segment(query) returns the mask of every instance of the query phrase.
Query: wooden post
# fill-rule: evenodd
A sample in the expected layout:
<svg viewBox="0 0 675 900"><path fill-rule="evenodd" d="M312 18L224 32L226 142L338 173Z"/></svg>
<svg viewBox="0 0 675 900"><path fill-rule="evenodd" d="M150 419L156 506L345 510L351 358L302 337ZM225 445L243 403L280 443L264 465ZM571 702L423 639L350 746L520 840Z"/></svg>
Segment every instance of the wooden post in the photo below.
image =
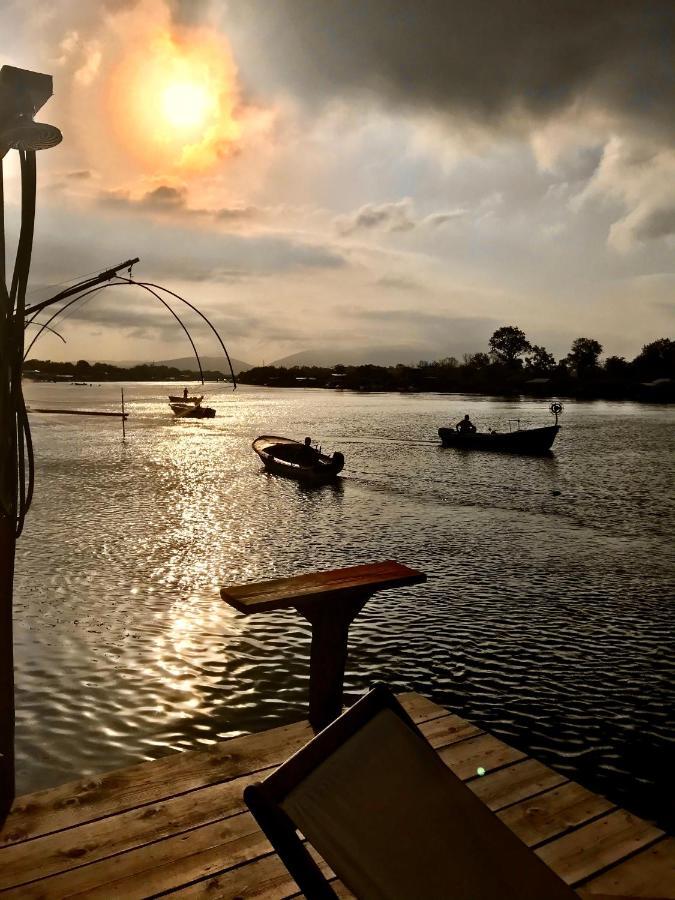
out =
<svg viewBox="0 0 675 900"><path fill-rule="evenodd" d="M365 594L362 599L355 599L339 607L332 606L315 608L299 605L296 610L312 624L312 633L310 663L309 708L309 720L315 732L319 731L340 715L342 710L344 677L348 652L348 635L349 627L372 594Z"/></svg>
<svg viewBox="0 0 675 900"><path fill-rule="evenodd" d="M121 395L122 417L123 443L125 440L125 412L124 395L124 391L121 387Z"/></svg>
<svg viewBox="0 0 675 900"><path fill-rule="evenodd" d="M349 626L371 596L381 590L426 582L426 574L392 561L363 565L252 584L237 585L221 588L221 598L244 614L260 613L275 610L293 608L312 624L312 637L310 661L309 720L315 731L319 731L340 715L342 708L344 675L347 657Z"/></svg>

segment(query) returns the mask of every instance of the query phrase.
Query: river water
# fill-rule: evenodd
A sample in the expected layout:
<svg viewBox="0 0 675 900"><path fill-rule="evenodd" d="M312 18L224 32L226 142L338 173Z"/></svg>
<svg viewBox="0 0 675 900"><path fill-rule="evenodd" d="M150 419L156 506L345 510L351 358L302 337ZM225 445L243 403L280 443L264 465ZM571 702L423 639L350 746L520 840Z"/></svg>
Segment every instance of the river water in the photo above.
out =
<svg viewBox="0 0 675 900"><path fill-rule="evenodd" d="M424 693L621 804L674 828L675 688L675 572L672 539L675 528L675 409L626 403L567 402L553 457L540 459L440 449L436 428L469 412L480 428L506 426L508 418L532 425L550 424L546 403L453 395L358 394L332 391L205 387L218 417L201 421L174 420L166 404L167 385L126 384L125 393L130 416L124 444L119 420L31 414L37 461L36 498L18 547L16 599L17 726L20 793L305 717L310 627L292 611L245 618L219 600L219 586L391 558L425 570L429 583L373 597L352 626L346 690L353 697L376 680ZM263 473L249 443L261 433L314 437L347 457L339 484L312 489ZM119 409L120 385L26 384L29 407Z"/></svg>

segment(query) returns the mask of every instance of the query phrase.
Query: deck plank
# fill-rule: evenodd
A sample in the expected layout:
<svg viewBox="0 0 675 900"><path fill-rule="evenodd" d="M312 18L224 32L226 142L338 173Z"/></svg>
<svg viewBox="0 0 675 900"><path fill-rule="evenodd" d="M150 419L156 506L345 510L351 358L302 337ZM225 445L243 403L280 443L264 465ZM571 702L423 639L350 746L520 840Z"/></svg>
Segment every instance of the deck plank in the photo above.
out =
<svg viewBox="0 0 675 900"><path fill-rule="evenodd" d="M491 810L496 811L567 782L566 777L533 759L528 758L505 768L491 772L481 777L475 777L468 781L468 786Z"/></svg>
<svg viewBox="0 0 675 900"><path fill-rule="evenodd" d="M238 814L244 810L243 791L248 784L259 780L272 768L261 773L254 773L119 814L9 846L0 851L0 889L60 873L76 866L82 866L153 843Z"/></svg>
<svg viewBox="0 0 675 900"><path fill-rule="evenodd" d="M675 900L675 837L666 837L660 841L585 883L579 894L589 898L602 893L609 895L626 894L642 898L663 898L663 900Z"/></svg>
<svg viewBox="0 0 675 900"><path fill-rule="evenodd" d="M568 782L533 798L522 801L499 812L499 818L529 846L540 844L614 809L615 805L605 798L589 791L574 782Z"/></svg>
<svg viewBox="0 0 675 900"><path fill-rule="evenodd" d="M243 812L236 816L149 844L135 852L122 854L113 861L107 859L13 889L1 896L17 900L60 900L64 897L84 895L89 900L108 900L112 897L134 900L165 892L180 884L201 880L272 853L272 848L250 813Z"/></svg>
<svg viewBox="0 0 675 900"><path fill-rule="evenodd" d="M526 754L507 745L490 734L485 733L442 749L439 752L440 757L459 777L465 780L478 774L479 770L489 772L494 769L511 764L526 758Z"/></svg>
<svg viewBox="0 0 675 900"><path fill-rule="evenodd" d="M540 847L535 852L569 884L575 886L595 873L620 861L663 835L661 830L624 810L619 809L606 816Z"/></svg>

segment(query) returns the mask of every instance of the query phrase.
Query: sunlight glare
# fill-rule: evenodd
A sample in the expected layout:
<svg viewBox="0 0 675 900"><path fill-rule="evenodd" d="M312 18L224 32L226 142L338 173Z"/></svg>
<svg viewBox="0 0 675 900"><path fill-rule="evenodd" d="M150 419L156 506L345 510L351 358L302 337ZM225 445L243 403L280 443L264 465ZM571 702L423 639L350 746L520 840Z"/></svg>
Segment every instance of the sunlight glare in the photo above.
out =
<svg viewBox="0 0 675 900"><path fill-rule="evenodd" d="M177 34L160 29L140 47L133 48L111 74L109 99L110 117L120 142L150 170L166 174L172 171L203 170L236 153L241 136L241 126L237 119L238 93L236 69L225 37L214 30L204 29Z"/></svg>
<svg viewBox="0 0 675 900"><path fill-rule="evenodd" d="M171 125L178 129L194 129L204 125L209 114L213 112L215 104L207 87L195 82L183 81L170 83L162 92L161 103L162 114Z"/></svg>

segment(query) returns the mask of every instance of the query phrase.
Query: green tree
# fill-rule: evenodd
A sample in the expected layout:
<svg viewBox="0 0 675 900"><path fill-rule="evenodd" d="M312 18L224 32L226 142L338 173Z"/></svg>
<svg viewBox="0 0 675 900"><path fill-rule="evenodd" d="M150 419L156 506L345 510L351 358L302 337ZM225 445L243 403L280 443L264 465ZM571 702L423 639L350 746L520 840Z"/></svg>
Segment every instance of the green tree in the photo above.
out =
<svg viewBox="0 0 675 900"><path fill-rule="evenodd" d="M522 330L515 326L503 326L495 331L489 341L490 352L496 360L508 365L514 365L524 353L531 349L530 344Z"/></svg>
<svg viewBox="0 0 675 900"><path fill-rule="evenodd" d="M574 340L569 354L567 355L566 360L570 368L573 369L578 377L588 374L597 368L598 364L598 359L603 349L602 345L598 341L588 338L581 337Z"/></svg>

